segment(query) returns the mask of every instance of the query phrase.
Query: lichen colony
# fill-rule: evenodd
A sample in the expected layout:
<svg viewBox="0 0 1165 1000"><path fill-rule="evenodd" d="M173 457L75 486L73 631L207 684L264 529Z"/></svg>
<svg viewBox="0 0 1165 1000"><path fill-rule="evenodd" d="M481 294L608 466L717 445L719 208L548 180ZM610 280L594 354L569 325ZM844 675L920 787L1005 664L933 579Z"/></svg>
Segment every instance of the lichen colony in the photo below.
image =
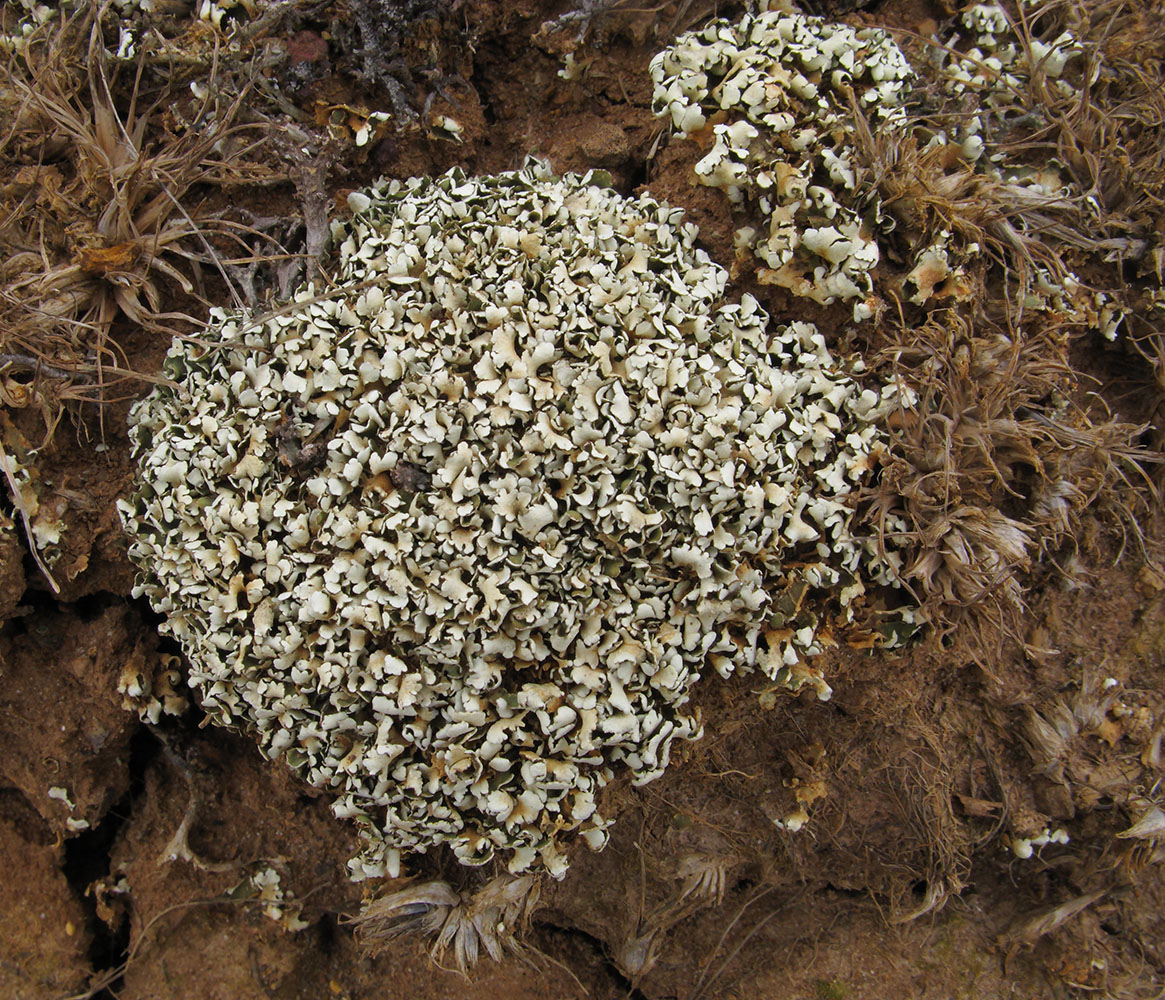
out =
<svg viewBox="0 0 1165 1000"><path fill-rule="evenodd" d="M122 511L145 593L189 658L191 684L214 721L255 731L265 755L284 758L305 780L335 793L335 812L359 821L364 847L351 869L356 878L397 871L401 854L448 843L464 863L483 863L501 849L511 871L566 869L559 832L576 831L597 849L607 837L595 794L623 766L641 783L661 774L676 743L701 733L688 696L701 673L755 668L780 685L828 687L804 659L828 640L818 613L828 605L833 622L868 616L866 588L895 585L895 554L851 533L853 490L868 477L885 442L874 421L902 402L894 387L863 387L832 358L812 325L774 326L752 297L725 303L726 273L694 246L695 229L651 197L623 198L593 176L558 179L534 161L514 174L387 181L349 198L353 217L334 224L334 284L300 291L293 305L257 319L218 312L202 338L173 344L162 384L136 406L130 419L140 475Z"/></svg>

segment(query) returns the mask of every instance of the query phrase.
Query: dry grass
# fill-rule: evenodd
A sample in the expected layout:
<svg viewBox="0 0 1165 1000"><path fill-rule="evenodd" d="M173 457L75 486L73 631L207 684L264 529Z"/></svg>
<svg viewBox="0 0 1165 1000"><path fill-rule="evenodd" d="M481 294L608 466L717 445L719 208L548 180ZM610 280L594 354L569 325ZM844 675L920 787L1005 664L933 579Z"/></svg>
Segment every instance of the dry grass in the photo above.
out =
<svg viewBox="0 0 1165 1000"><path fill-rule="evenodd" d="M942 231L948 231L959 276L923 309L908 301L909 284L900 279L901 298L879 330L877 368L900 376L920 393L916 409L902 412L879 483L867 495L869 523L885 537L893 524L914 553L903 574L932 621L943 627L969 623L984 657L1002 636L1018 637L1029 568L1037 554L1051 559L1076 540L1085 511L1107 513L1126 539L1142 543L1139 516L1157 495L1146 469L1162 459L1158 451L1139 445L1146 426L1117 417L1070 360L1074 338L1099 324L1096 290L1127 313L1122 332L1137 327L1130 341L1153 364L1158 382L1165 388L1165 336L1136 315L1146 287L1126 280L1131 261L1147 274L1160 268L1159 242L1165 229L1165 156L1158 131L1165 120L1165 27L1142 3L1120 0L1085 6L1054 0L1027 13L1015 26L1024 46L1070 27L1083 42L1084 53L1074 61L1077 94L1068 97L1049 85L1040 64L1013 104L988 120L988 150L1004 153L1009 164L1042 169L1055 162L1072 195L1044 194L985 174L967 162L952 145L925 148L929 136L954 132L966 109L936 88L917 93L910 127L902 132L857 130L867 188L898 225L889 238L890 257L909 262ZM1062 303L1040 291L1072 274L1081 278ZM924 39L913 40L920 60Z"/></svg>
<svg viewBox="0 0 1165 1000"><path fill-rule="evenodd" d="M945 228L983 246L991 259L1022 284L1033 261L1060 275L1066 266L1084 262L1113 264L1146 258L1159 243L1165 217L1165 152L1160 143L1160 129L1165 120L1165 23L1146 0L1111 0L1086 6L1065 0L1051 0L1022 14L1014 24L1021 43L1035 67L1024 88L1004 92L1012 101L984 120L984 135L992 152L1004 154L1007 164L1037 169L1055 166L1072 189L1072 196L1040 195L1022 186L991 178L972 168L951 147L923 148L927 138L942 131L949 133L967 116L966 104L943 94L936 84L915 94L909 131L877 133L859 124L859 147L868 170L866 181L912 240ZM1069 96L1050 85L1042 64L1030 56L1033 37L1053 38L1067 28L1080 40L1083 53L1074 59L1068 75L1077 88ZM923 61L931 40L908 36L914 59ZM1110 268L1105 276L1114 291L1122 286L1119 271Z"/></svg>
<svg viewBox="0 0 1165 1000"><path fill-rule="evenodd" d="M392 941L404 934L415 933L432 938L431 957L438 966L451 952L457 971L464 975L475 966L482 952L498 962L507 954L523 957L525 952L519 940L537 906L541 885L535 876L503 876L490 881L471 894L459 893L444 881L420 882L367 903L359 915L348 921L354 926L361 945L369 954L376 955L387 949Z"/></svg>
<svg viewBox="0 0 1165 1000"><path fill-rule="evenodd" d="M1018 638L1028 569L1037 555L1055 560L1062 547L1073 545L1083 512L1108 511L1126 535L1140 541L1137 511L1152 488L1141 469L1160 456L1134 444L1143 427L1094 415L1069 400L1081 390L1066 357L1067 343L1054 332L1034 335L977 334L964 319L944 312L919 329L899 331L903 341L885 348L878 361L919 388L918 406L901 414L878 483L867 492L867 519L884 540L893 524L906 524L894 539L914 552L902 575L931 620L939 625L972 624L984 654L999 636Z"/></svg>
<svg viewBox="0 0 1165 1000"><path fill-rule="evenodd" d="M105 49L99 15L85 5L76 15L44 25L21 53L10 55L0 68L0 155L17 169L0 189L0 236L7 250L0 271L0 376L7 386L4 403L41 406L50 436L66 401L100 402L110 399L127 379L136 378L113 332L123 322L166 337L191 330L198 321L165 308L178 292L205 304L203 269L208 265L230 285L223 267L224 250L240 246L245 227L200 211L200 201L209 191L238 183L257 144L237 120L245 91L224 102L217 95L215 68L205 95L185 122L172 110L178 98L170 85L147 86L148 69L142 60L130 81Z"/></svg>
<svg viewBox="0 0 1165 1000"><path fill-rule="evenodd" d="M610 30L617 17L633 17L637 15L654 15L654 26L658 43L669 40L699 24L721 15L721 4L713 0L682 0L658 3L642 0L582 0L564 13L542 23L537 37L541 39L556 33L569 30L574 33L568 44L571 48L587 41L595 41L595 36L601 36L603 29Z"/></svg>

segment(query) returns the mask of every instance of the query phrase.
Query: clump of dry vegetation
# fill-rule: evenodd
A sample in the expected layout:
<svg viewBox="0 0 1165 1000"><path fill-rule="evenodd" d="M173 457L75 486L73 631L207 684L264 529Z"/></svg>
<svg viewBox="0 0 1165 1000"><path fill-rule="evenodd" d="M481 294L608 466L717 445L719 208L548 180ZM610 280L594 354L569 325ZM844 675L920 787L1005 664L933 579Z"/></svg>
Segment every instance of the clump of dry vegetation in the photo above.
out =
<svg viewBox="0 0 1165 1000"><path fill-rule="evenodd" d="M202 97L191 98L171 83L153 81L144 58L134 66L117 61L107 47L100 15L84 5L76 14L47 22L0 65L0 154L16 168L0 189L0 237L7 250L0 269L0 396L7 406L40 406L50 437L67 401L108 401L132 372L113 330L122 321L167 337L192 330L197 320L166 308L180 294L206 303L205 269L226 276L221 261L237 248L244 226L200 208L209 193L239 183L258 141L253 130L237 121L245 90L223 99L214 85L191 88Z"/></svg>
<svg viewBox="0 0 1165 1000"><path fill-rule="evenodd" d="M1068 359L1069 339L1053 329L1006 334L985 320L981 331L968 318L945 313L914 329L898 328L903 340L883 350L882 363L908 373L922 388L917 409L902 416L879 483L870 492L870 520L878 531L892 514L907 523L906 539L916 547L914 558L903 570L904 579L939 627L967 623L989 646L992 636L1017 635L1028 573L1038 555L1055 561L1070 555L1082 513L1098 504L1116 516L1115 524L1140 544L1138 513L1154 488L1144 469L1159 456L1136 443L1143 426L1093 412L1072 398L1086 395Z"/></svg>
<svg viewBox="0 0 1165 1000"><path fill-rule="evenodd" d="M929 77L912 96L910 127L894 132L858 128L866 184L896 228L885 239L902 270L890 283L891 301L874 340L878 366L897 371L920 391L917 409L902 415L881 481L869 494L870 523L879 531L900 517L917 552L903 573L939 627L962 623L978 634L983 653L1001 636L1017 637L1029 570L1039 555L1064 568L1077 542L1083 512L1100 510L1143 552L1140 518L1156 491L1151 470L1161 457L1143 442L1148 423L1121 415L1072 360L1075 343L1102 331L1147 356L1160 373L1162 341L1147 304L1159 290L1165 159L1153 123L1165 120L1160 61L1138 57L1161 48L1165 29L1125 0L1087 8L1055 1L1022 6L1010 16L1026 62L1035 67L1025 87L993 90L994 112L983 116L986 149L1006 170L984 170L955 143L929 141L933 136L957 135L967 116L967 93L953 96ZM1067 87L1050 85L1039 43L1068 30L1077 40ZM975 59L917 36L908 49L918 63L937 47L946 60ZM1131 37L1145 40L1135 63L1126 48Z"/></svg>
<svg viewBox="0 0 1165 1000"><path fill-rule="evenodd" d="M482 951L498 962L508 953L523 958L526 953L518 937L527 927L540 897L540 881L534 876L510 877L503 875L488 882L473 892L459 893L443 880L417 883L371 901L352 921L361 942L371 955L384 951L393 940L406 933L419 933L432 939L430 955L439 966L450 954L458 971L464 974L476 964Z"/></svg>

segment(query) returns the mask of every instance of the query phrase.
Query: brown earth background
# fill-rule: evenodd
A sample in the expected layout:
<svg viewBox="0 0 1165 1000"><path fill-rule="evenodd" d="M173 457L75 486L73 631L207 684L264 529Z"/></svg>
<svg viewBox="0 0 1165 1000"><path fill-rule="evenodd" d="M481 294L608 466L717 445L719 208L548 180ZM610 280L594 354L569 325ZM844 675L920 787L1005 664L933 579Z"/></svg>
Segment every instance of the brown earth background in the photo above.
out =
<svg viewBox="0 0 1165 1000"><path fill-rule="evenodd" d="M1082 329L1031 342L1066 367L1058 384L1093 412L1132 428L1121 443L1140 469L1090 485L1066 529L1015 569L1025 603L994 617L991 602L946 601L925 637L896 655L841 646L821 659L833 699L770 697L757 677L712 678L695 689L706 730L657 781L637 789L622 775L605 792L604 813L615 818L610 845L597 855L573 845L568 876L543 886L540 906L523 936L526 957L482 962L466 976L434 966L425 939L405 935L369 956L345 921L385 886L349 883L343 866L356 847L353 828L330 815L328 799L262 759L247 735L204 727L196 704L147 724L117 687L129 669L160 680L183 665L145 602L130 595L134 575L113 501L130 487L127 405L148 383L114 372L93 404L92 384L60 372L63 347L40 343L41 370L20 361L36 352L36 338L5 342L5 449L34 468L40 507L61 525L51 589L31 557L17 502L5 498L0 572L0 997L234 1000L257 998L747 998L1159 997L1165 994L1165 847L1153 836L1121 836L1161 803L1165 717L1165 579L1156 567L1161 541L1155 486L1161 387L1157 329L1146 310L1113 345ZM344 210L346 194L378 177L511 170L535 152L561 172L607 169L620 192L648 191L686 209L710 254L732 268L735 216L722 194L692 181L699 144L670 138L652 112L648 60L678 29L741 12L741 4L630 4L544 28L572 8L552 0L383 4L375 0L293 3L224 32L198 21L184 4L159 5L156 24L173 47L142 71L144 128L160 136L189 111L192 79L244 98L236 120L255 129L224 175L199 178L182 199L200 218L239 217L296 251L318 251L319 219ZM1160 12L1147 3L1106 3L1089 22L1112 65L1143 68L1112 107L1140 99L1126 130L1079 153L1140 250L1117 256L1080 252L1073 266L1136 310L1159 274L1164 213L1154 198L1152 88L1160 86ZM777 319L813 319L838 353L920 343L946 361L943 399L975 392L990 356L978 332L1000 324L1001 271L988 269L960 320L938 308L893 315L855 333L847 309L797 302L736 266L733 288L753 290ZM42 259L114 250L76 236L95 207L74 194L79 160L26 138L11 81L24 71L15 55L0 86L0 201L7 258L27 249L29 218L37 221ZM811 12L897 30L906 49L956 10L929 0L825 2ZM111 311L104 337L119 370L156 374L170 339L123 309ZM153 315L180 311L199 319L226 291L208 266L194 295L163 277ZM484 879L440 851L408 860L408 874L470 890ZM987 491L1002 510L1022 506L1036 463L1013 463ZM722 897L681 896L692 857L723 879ZM248 878L264 867L279 872L284 908L272 919ZM286 261L266 259L250 271L258 295L275 294ZM1071 836L1019 859L1010 842L1059 827ZM908 249L932 218L883 262L886 282L909 269ZM354 48L374 40L386 69L369 82ZM115 74L112 103L126 116L134 64ZM88 101L83 45L71 56L76 106ZM361 147L352 138L371 109L394 113ZM462 143L449 142L430 127L438 113L462 123ZM810 820L795 834L773 824L801 804ZM566 51L588 64L580 80L559 77ZM395 80L415 117L398 112L388 79ZM375 39L358 35L361 17L383 25Z"/></svg>

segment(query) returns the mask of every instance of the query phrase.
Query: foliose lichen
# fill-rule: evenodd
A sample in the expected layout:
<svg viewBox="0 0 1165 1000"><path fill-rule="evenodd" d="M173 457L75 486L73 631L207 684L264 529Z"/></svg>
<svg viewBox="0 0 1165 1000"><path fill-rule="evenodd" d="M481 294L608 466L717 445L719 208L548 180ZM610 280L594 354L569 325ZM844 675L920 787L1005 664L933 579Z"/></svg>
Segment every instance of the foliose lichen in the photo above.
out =
<svg viewBox="0 0 1165 1000"><path fill-rule="evenodd" d="M259 319L219 311L202 337L174 342L161 383L130 414L138 475L133 495L120 506L144 593L189 656L189 681L212 720L253 729L264 752L336 795L335 812L359 822L364 850L350 865L355 878L398 872L401 854L447 843L467 865L507 852L510 871L566 869L559 834L575 830L595 849L607 838L596 795L622 765L641 784L663 773L675 743L701 734L688 694L702 673L754 669L793 690L808 682L827 698L827 684L804 660L852 623L900 634L908 609L886 617L864 606L867 586L896 586L897 554L851 532L853 493L875 467L885 439L876 422L903 399L895 386L862 387L808 323L774 326L752 297L725 303L726 273L693 245L697 233L676 208L606 190L599 175L558 179L534 161L514 174L382 182L349 198L354 217L334 223L335 271L328 289L304 288L289 306Z"/></svg>
<svg viewBox="0 0 1165 1000"><path fill-rule="evenodd" d="M925 139L924 150L954 146L978 174L1007 186L1011 199L1035 212L1055 210L1067 202L1082 210L1090 222L1100 225L1102 214L1097 197L1078 188L1067 165L1055 155L1041 157L1038 162L1018 160L1012 147L1024 145L1015 138L1050 129L1052 117L1043 103L1030 97L1041 89L1058 100L1075 99L1093 84L1104 68L1096 51L1088 52L1069 29L1043 39L1031 29L1030 21L1040 13L1033 0L1019 0L1017 16L995 3L973 4L959 13L950 29L929 48L925 76L935 80L945 99L945 109L934 117L937 127L927 136L915 125L907 131ZM1059 315L1096 330L1107 339L1114 340L1124 316L1107 294L1087 288L1074 272L1055 273L1042 263L1032 262L1033 279L1025 290L1023 308ZM963 264L979 252L978 244L958 246L945 231L935 243L918 251L917 264L923 271L958 279ZM926 300L935 286L920 284L912 299L917 305ZM1041 87L1032 88L1037 77Z"/></svg>
<svg viewBox="0 0 1165 1000"><path fill-rule="evenodd" d="M1000 150L988 149L994 135L1007 125L1006 116L1014 108L1018 95L1028 93L1033 76L1041 73L1045 85L1064 97L1076 93L1076 86L1066 73L1071 62L1081 63L1084 51L1070 30L1046 41L1034 36L1023 39L1011 16L997 3L971 5L958 15L954 30L929 50L930 72L936 74L947 97L965 102L968 97L975 99L971 111L951 120L951 137L957 140L965 157L973 162L983 159L983 169L995 175L1021 179L1035 190L1050 194L1060 193L1063 185L1050 181L1055 175L1055 160L1046 165L1051 171L1026 168L1017 172ZM1035 124L1046 125L1041 109L1036 103L1028 112ZM1035 6L1028 0L1019 0L1020 11L1029 11ZM945 134L935 139L945 141Z"/></svg>
<svg viewBox="0 0 1165 1000"><path fill-rule="evenodd" d="M780 8L743 16L736 24L721 20L683 36L651 61L654 112L669 117L678 133L687 136L710 129L710 148L694 169L700 183L723 189L732 201L757 207L763 222L759 230L748 226L738 231L738 243L751 249L765 265L757 274L762 283L780 285L823 304L856 299L854 314L858 320L872 316L870 272L880 260L872 225L876 220L876 205L864 204L857 186L854 159L855 109L868 118L873 128L898 127L906 120L901 106L915 73L889 34L878 28L857 29Z"/></svg>
<svg viewBox="0 0 1165 1000"><path fill-rule="evenodd" d="M54 13L51 7L36 0L17 0L11 5L10 14L11 21L7 33L0 32L0 53L10 53L22 51L29 36L53 17Z"/></svg>
<svg viewBox="0 0 1165 1000"><path fill-rule="evenodd" d="M1049 127L1049 117L1036 101L1019 116L1017 106L1038 76L1048 93L1062 100L1088 86L1084 71L1099 72L1070 30L1044 40L996 3L970 5L933 39L920 66L913 66L887 30L858 28L793 11L787 0L765 0L734 24L721 19L681 36L651 61L654 113L669 119L678 135L695 139L706 151L693 168L698 182L720 189L747 214L736 234L737 246L759 257L758 280L823 304L852 301L855 322L875 316L880 302L873 276L880 259L879 239L894 227L870 183L870 165L857 139L864 134L869 147L875 133L895 144L946 151L984 177L1008 186L1014 202L1036 212L1061 208L1060 198L1091 205L1085 193L1072 188L1065 165L1052 156L1037 164L1017 160L1011 150L1016 135ZM1114 338L1121 315L1105 296L1087 290L1073 273L1056 274L1036 263L1024 305L1035 310L1052 310ZM954 240L949 229L915 250L915 272L907 276L902 291L918 306L935 294L959 296L964 286L965 268L981 254L979 242ZM1034 4L1021 0L1019 18L1035 16Z"/></svg>

